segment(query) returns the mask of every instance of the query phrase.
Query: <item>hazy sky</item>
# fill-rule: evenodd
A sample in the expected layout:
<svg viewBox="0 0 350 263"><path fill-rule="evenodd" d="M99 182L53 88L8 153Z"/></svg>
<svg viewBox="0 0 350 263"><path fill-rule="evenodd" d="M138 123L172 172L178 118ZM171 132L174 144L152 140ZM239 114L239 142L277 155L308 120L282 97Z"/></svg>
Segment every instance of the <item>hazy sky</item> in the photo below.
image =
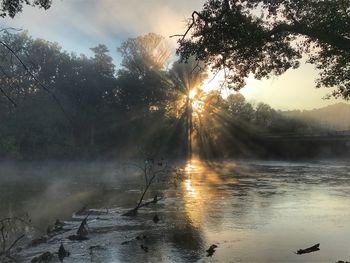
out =
<svg viewBox="0 0 350 263"><path fill-rule="evenodd" d="M23 12L12 19L1 19L1 28L10 26L27 30L33 36L57 42L67 51L91 55L89 48L102 43L108 46L116 63L120 61L115 48L127 38L153 32L160 34L166 37L170 35L184 32L186 25L186 18L190 17L192 11L200 9L205 0L53 0L53 5L49 10L45 11L41 9L26 7ZM270 104L273 108L284 109L310 109L332 104L336 101L322 99L329 91L325 89L315 89L315 83L316 73L311 65L304 65L297 70L291 70L282 76L260 81L249 79L247 87L242 92L248 100L257 102L261 101ZM168 40L175 51L176 44L175 40Z"/></svg>

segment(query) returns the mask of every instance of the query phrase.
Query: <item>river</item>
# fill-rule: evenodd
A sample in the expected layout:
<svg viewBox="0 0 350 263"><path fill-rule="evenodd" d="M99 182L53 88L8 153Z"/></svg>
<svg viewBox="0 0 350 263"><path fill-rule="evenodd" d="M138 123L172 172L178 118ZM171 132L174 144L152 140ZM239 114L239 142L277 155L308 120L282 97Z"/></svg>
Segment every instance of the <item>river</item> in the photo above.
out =
<svg viewBox="0 0 350 263"><path fill-rule="evenodd" d="M67 163L56 162L49 164L2 164L0 169L0 218L8 216L20 216L28 213L36 230L28 232L28 240L44 233L48 225L59 219L64 220L71 231L56 236L47 243L28 248L21 244L24 249L18 253L18 257L25 262L45 251L56 252L61 242L71 253L70 257L65 258L64 262L267 262L336 262L340 260L350 260L350 167L346 162L334 161L293 162L271 161L210 161L192 160L184 163L178 162L173 165L178 167L182 174L181 180L167 180L157 179L149 192L148 199L156 194L164 198L159 202L140 209L136 217L124 217L123 213L134 206L142 192L143 180L136 168L132 168L132 164L125 162ZM84 215L73 214L84 206L97 212L88 217L89 240L80 242L67 240L67 236L74 233ZM311 246L320 242L320 251L297 256L294 251ZM212 256L208 257L206 251L213 244L218 245ZM160 222L154 223L152 219L156 214ZM141 245L148 248L148 253L141 249ZM123 245L123 241L131 241Z"/></svg>

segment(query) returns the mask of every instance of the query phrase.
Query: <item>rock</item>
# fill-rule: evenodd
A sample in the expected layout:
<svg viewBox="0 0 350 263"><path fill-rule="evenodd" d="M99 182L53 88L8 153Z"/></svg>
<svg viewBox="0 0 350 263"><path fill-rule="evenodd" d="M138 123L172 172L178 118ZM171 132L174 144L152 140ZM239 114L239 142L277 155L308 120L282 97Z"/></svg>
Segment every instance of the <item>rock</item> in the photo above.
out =
<svg viewBox="0 0 350 263"><path fill-rule="evenodd" d="M153 222L156 223L158 223L160 220L158 216L157 217L157 213L153 218Z"/></svg>

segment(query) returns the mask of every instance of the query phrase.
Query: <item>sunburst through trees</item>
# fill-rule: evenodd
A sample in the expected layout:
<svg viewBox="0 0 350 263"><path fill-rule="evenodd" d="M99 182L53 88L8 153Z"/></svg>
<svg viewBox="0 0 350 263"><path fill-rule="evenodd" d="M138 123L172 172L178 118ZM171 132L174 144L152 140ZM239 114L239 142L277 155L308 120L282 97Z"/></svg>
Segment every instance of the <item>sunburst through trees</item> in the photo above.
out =
<svg viewBox="0 0 350 263"><path fill-rule="evenodd" d="M106 46L100 45L92 49L93 56L69 54L61 49L58 44L32 38L24 32L14 34L4 31L0 36L1 41L14 48L16 52L32 75L28 75L26 71L18 60L14 59L5 47L0 47L0 120L2 124L0 131L0 157L27 157L42 156L59 157L66 156L75 157L80 155L97 156L133 155L141 147L164 156L180 158L186 156L190 158L195 155L202 157L237 157L261 152L258 135L265 132L302 132L310 130L310 126L287 120L274 111L267 104L250 105L241 94L234 94L225 99L221 95L218 81L214 82L208 76L208 68L202 63L191 58L185 63L178 61L171 63L171 51L163 37L156 34L150 34L126 40L118 50L123 61L119 67L115 66ZM48 87L45 91L31 76L35 76ZM61 104L53 103L51 93L54 93ZM64 117L58 105L62 107L71 121Z"/></svg>

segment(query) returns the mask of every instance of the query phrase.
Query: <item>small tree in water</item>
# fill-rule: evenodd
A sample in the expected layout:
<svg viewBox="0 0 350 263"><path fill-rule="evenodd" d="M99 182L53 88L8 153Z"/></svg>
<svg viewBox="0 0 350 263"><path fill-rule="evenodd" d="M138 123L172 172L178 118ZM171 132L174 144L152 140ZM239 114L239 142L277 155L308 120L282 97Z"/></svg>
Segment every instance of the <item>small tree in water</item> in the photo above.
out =
<svg viewBox="0 0 350 263"><path fill-rule="evenodd" d="M143 152L144 157L142 165L134 165L141 170L145 181L145 187L137 204L136 207L124 214L124 216L136 216L139 208L146 206L152 203L156 203L162 198L155 195L153 200L147 202L143 202L144 198L150 187L157 177L164 175L169 172L168 165L164 158L156 159L154 154L148 153Z"/></svg>

